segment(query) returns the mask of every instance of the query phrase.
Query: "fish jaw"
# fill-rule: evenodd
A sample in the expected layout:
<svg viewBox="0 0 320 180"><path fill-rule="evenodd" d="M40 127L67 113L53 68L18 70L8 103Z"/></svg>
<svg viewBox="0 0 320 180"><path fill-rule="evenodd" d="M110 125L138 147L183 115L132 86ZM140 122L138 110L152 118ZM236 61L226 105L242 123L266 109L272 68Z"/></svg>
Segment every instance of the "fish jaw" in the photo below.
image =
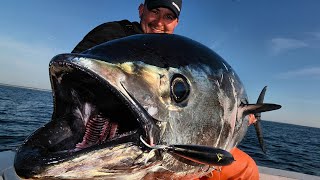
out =
<svg viewBox="0 0 320 180"><path fill-rule="evenodd" d="M158 142L159 136L159 129L152 118L141 105L137 103L121 83L113 84L112 79L106 81L88 68L88 63L84 66L80 65L77 57L73 57L62 55L51 61L50 68L51 81L53 89L54 105L54 111L51 121L31 135L18 150L15 160L15 168L18 175L22 177L30 178L38 174L46 174L49 168L56 169L60 164L81 156L97 149L112 149L120 144L131 143L141 151L139 156L134 160L143 161L139 158L145 158L144 153L148 154L140 145L139 137L141 136L148 140L150 144ZM106 135L102 135L104 130L101 124L98 130L95 128L88 128L93 123L97 124L103 122L108 124L117 124L117 129L111 125L107 126ZM99 154L107 161L108 157L103 153L103 150L98 150ZM95 164L97 168L101 165L101 168L107 169L106 165L110 164ZM136 148L127 148L130 153L136 152ZM81 169L81 166L75 166L74 171ZM149 161L156 161L150 154ZM91 119L100 119L95 122ZM130 170L133 167L126 167Z"/></svg>
<svg viewBox="0 0 320 180"><path fill-rule="evenodd" d="M192 179L204 176L214 169L208 166L193 167L191 170L190 165L181 164L187 167L185 171L174 171L162 165L162 161L153 160L157 156L155 151L153 151L146 153L139 148L129 143L116 146L111 149L98 150L89 152L70 161L66 161L50 167L43 173L34 176L35 179L46 179L52 177L60 179L129 179L127 180L136 179L154 179L159 178L176 179L183 178ZM167 160L173 161L167 153L164 158L170 158Z"/></svg>
<svg viewBox="0 0 320 180"><path fill-rule="evenodd" d="M145 175L151 167L154 167L160 163L155 161L146 163L142 160L149 156L150 159L156 155L150 154L145 153L138 147L130 143L125 144L121 144L109 149L103 149L91 151L70 161L66 161L52 166L42 173L35 176L35 178L41 178L45 179L49 177L52 177L64 179L89 179L110 178L114 178L116 177L122 179L140 179L145 176Z"/></svg>

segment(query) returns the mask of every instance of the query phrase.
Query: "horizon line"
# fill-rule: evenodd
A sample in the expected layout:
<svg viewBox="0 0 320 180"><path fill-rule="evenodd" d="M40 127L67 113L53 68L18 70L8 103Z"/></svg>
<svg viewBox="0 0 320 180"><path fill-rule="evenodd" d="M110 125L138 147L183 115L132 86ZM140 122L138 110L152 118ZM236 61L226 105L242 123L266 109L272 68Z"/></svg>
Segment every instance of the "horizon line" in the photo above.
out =
<svg viewBox="0 0 320 180"><path fill-rule="evenodd" d="M5 86L14 87L28 89L34 90L45 91L53 91L50 89L41 88L26 86L20 85L16 85L5 83L1 83L0 81L0 85Z"/></svg>

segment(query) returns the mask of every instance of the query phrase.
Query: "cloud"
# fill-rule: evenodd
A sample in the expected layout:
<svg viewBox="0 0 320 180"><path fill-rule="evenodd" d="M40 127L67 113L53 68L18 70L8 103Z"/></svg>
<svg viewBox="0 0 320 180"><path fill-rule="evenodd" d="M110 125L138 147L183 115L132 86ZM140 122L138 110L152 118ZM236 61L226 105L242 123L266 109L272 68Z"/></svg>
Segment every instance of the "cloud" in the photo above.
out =
<svg viewBox="0 0 320 180"><path fill-rule="evenodd" d="M27 86L31 87L46 88L48 89L49 86L48 69L49 62L54 55L64 52L52 47L52 45L48 43L32 42L27 42L20 39L13 38L9 36L0 35L0 82L9 84Z"/></svg>
<svg viewBox="0 0 320 180"><path fill-rule="evenodd" d="M10 37L0 36L0 52L3 53L8 56L19 57L21 58L21 54L25 57L32 57L35 59L39 59L45 57L51 57L56 54L59 50L50 47L46 44L37 43L31 42L22 42L24 41L14 39Z"/></svg>
<svg viewBox="0 0 320 180"><path fill-rule="evenodd" d="M320 32L311 32L310 34L316 38L318 40L320 40Z"/></svg>
<svg viewBox="0 0 320 180"><path fill-rule="evenodd" d="M274 38L272 39L271 40L271 48L273 53L276 54L277 54L293 50L306 47L308 46L308 43L304 41L296 39L284 38Z"/></svg>
<svg viewBox="0 0 320 180"><path fill-rule="evenodd" d="M320 67L311 67L309 68L304 68L290 71L283 73L280 74L280 78L284 79L297 78L313 78L320 79Z"/></svg>

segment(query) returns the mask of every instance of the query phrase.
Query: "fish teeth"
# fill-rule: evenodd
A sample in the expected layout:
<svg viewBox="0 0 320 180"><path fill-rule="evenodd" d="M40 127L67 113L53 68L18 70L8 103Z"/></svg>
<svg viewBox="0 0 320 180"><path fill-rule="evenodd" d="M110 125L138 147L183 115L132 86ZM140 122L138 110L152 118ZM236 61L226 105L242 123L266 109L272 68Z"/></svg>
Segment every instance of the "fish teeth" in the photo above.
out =
<svg viewBox="0 0 320 180"><path fill-rule="evenodd" d="M116 134L118 129L118 124L113 122L111 124L111 129L109 134L109 138L107 139L113 139L111 138L115 137Z"/></svg>
<svg viewBox="0 0 320 180"><path fill-rule="evenodd" d="M105 142L105 141L109 134L110 130L110 124L108 120L104 123L102 130L100 134L99 142L101 143Z"/></svg>
<svg viewBox="0 0 320 180"><path fill-rule="evenodd" d="M76 148L81 149L83 149L89 147L98 143L104 142L107 136L111 134L112 130L112 123L111 126L109 122L111 122L106 118L102 117L102 115L100 114L94 117L90 118L89 118L88 122L86 125L86 129L85 134L81 143L76 144ZM108 129L111 129L109 132Z"/></svg>

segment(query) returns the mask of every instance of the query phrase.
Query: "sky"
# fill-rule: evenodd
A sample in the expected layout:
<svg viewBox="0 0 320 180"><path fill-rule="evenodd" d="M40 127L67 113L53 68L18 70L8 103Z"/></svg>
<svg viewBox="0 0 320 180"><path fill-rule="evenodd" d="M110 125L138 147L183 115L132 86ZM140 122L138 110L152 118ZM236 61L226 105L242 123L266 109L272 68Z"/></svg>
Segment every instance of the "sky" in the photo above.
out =
<svg viewBox="0 0 320 180"><path fill-rule="evenodd" d="M303 1L299 0L266 0L262 1L252 0L184 0L178 26L175 30L175 34L186 36L203 44L215 51L229 63L240 77L246 89L250 102L255 103L263 86L268 85L265 102L281 104L282 109L262 114L262 119L272 121L315 127L320 127L320 10L320 0ZM0 8L0 83L46 89L51 89L48 72L49 61L56 55L62 53L69 53L80 40L93 28L105 22L127 19L131 21L139 21L138 6L144 0L79 0L75 1L57 0L53 1L33 0L29 1L11 0L2 0Z"/></svg>

